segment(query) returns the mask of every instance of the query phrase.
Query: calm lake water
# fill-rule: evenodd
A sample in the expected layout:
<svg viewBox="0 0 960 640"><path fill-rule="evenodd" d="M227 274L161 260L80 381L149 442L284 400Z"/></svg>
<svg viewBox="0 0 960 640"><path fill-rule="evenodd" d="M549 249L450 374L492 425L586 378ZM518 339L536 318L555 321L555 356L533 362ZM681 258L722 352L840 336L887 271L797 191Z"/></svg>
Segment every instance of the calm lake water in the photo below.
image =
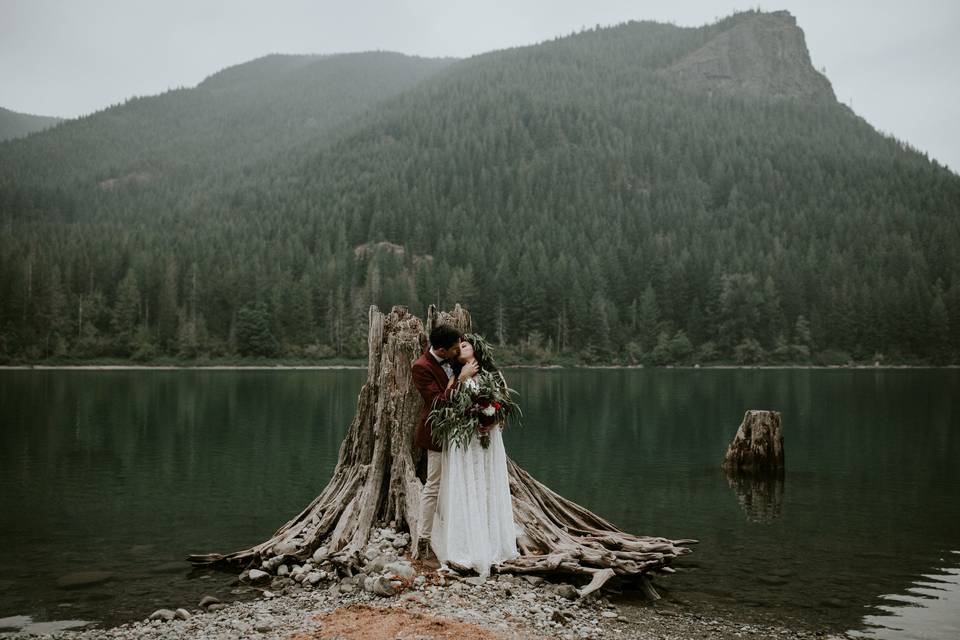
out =
<svg viewBox="0 0 960 640"><path fill-rule="evenodd" d="M693 553L677 562L678 574L656 579L663 606L730 613L752 620L780 620L875 638L960 638L960 370L555 370L507 369L507 381L520 392L525 424L505 434L508 453L540 481L634 533L700 540ZM262 541L312 500L328 480L367 372L360 370L288 371L122 371L0 370L0 547L6 552L0 577L0 616L30 616L35 620L83 619L110 625L144 617L157 607L193 607L205 592L229 599L254 597L248 592L231 593L229 573L193 570L183 558L189 553L234 551ZM718 465L747 408L782 411L787 470L782 484L731 485ZM66 589L57 581L83 571L110 571L110 581Z"/></svg>

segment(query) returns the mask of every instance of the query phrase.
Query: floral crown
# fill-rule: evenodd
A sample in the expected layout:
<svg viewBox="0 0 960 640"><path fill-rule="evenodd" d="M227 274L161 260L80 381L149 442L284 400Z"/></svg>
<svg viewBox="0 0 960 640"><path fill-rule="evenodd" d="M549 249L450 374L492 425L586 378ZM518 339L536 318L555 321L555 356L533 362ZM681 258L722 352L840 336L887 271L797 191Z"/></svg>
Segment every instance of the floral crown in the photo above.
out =
<svg viewBox="0 0 960 640"><path fill-rule="evenodd" d="M475 333L467 333L462 337L473 346L474 352L474 356L479 364L480 368L492 372L497 372L498 370L493 358L493 349L487 341L482 335Z"/></svg>

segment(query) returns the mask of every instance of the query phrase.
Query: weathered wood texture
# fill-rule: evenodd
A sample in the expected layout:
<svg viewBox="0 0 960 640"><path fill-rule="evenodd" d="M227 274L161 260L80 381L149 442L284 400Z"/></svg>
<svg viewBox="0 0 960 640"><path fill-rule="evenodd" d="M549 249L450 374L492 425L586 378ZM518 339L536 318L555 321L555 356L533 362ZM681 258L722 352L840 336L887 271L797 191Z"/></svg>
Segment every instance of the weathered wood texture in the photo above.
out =
<svg viewBox="0 0 960 640"><path fill-rule="evenodd" d="M733 472L771 472L784 468L784 449L780 413L775 411L759 410L747 410L735 436L727 449L722 466L725 470Z"/></svg>

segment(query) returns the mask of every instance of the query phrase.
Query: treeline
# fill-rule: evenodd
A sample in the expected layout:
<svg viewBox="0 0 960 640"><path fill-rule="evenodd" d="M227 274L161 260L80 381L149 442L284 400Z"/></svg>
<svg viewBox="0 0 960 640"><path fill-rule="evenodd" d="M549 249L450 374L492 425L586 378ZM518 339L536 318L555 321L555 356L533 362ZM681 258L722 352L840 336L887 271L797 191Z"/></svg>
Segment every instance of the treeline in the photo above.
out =
<svg viewBox="0 0 960 640"><path fill-rule="evenodd" d="M234 354L309 359L365 355L367 306L405 304L420 316L429 303L467 306L478 329L503 344L508 358L661 364L729 361L743 363L958 362L960 340L960 178L906 145L881 135L841 104L699 95L678 89L659 69L749 13L697 30L641 22L595 30L531 47L498 52L447 65L313 142L309 153L230 159L219 172L214 163L170 177L159 163L159 179L104 186L75 167L62 181L16 180L16 152L0 147L8 173L0 192L4 231L0 252L0 357L8 361L64 357L226 357Z"/></svg>

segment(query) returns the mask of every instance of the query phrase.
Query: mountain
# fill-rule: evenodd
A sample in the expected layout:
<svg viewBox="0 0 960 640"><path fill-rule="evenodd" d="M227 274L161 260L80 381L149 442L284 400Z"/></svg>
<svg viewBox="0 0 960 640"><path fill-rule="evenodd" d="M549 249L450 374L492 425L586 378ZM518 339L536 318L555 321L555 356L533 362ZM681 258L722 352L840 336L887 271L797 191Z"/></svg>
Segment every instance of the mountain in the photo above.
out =
<svg viewBox="0 0 960 640"><path fill-rule="evenodd" d="M478 328L501 343L505 357L565 357L587 362L919 362L956 362L960 343L960 178L902 142L883 135L835 99L829 80L812 68L802 32L790 14L747 11L698 28L635 21L460 60L431 61L378 54L305 60L273 56L225 70L193 88L134 101L22 141L0 145L0 221L5 227L0 257L0 355L9 359L50 356L263 354L308 357L364 354L366 306L406 304L420 314L429 302L466 304ZM309 116L323 123L317 132L303 124Z"/></svg>
<svg viewBox="0 0 960 640"><path fill-rule="evenodd" d="M0 107L0 142L11 139L20 137L52 127L62 120L61 118L33 115L16 112Z"/></svg>
<svg viewBox="0 0 960 640"><path fill-rule="evenodd" d="M99 112L71 121L69 125L30 140L15 140L0 148L0 179L19 184L52 185L105 183L114 186L126 181L178 180L223 173L278 154L289 154L328 134L375 104L415 84L451 63L450 59L425 59L392 53L372 52L340 55L271 55L217 72L193 88L171 90L157 96L137 97Z"/></svg>

